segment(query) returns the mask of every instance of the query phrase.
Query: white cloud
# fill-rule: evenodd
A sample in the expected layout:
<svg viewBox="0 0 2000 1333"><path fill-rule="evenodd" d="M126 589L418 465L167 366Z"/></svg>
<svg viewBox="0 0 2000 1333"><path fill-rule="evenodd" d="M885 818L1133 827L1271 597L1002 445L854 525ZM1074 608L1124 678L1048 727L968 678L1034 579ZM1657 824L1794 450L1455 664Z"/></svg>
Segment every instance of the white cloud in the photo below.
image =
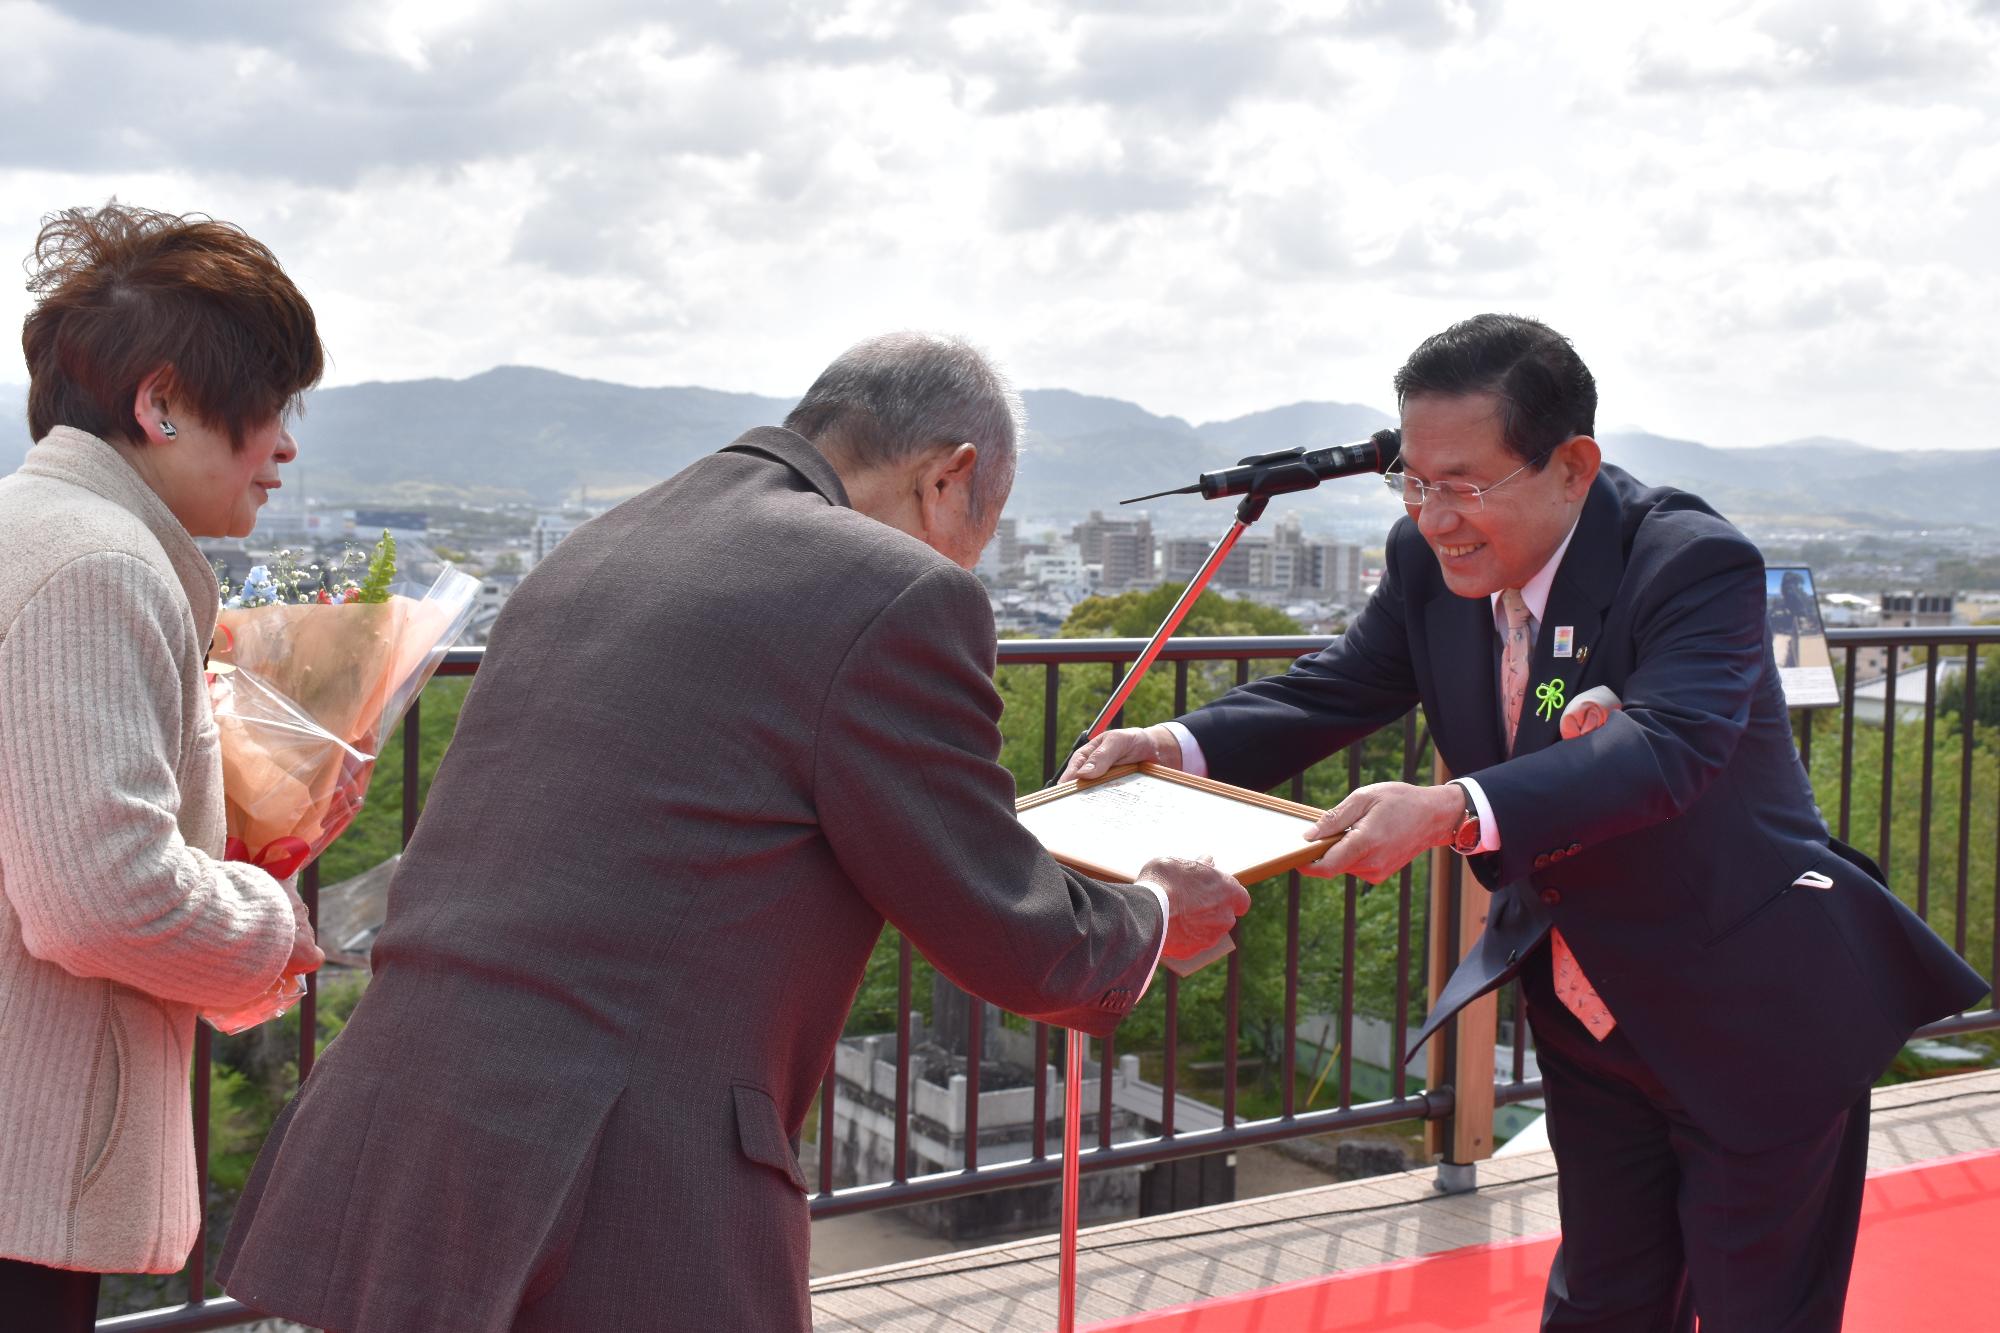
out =
<svg viewBox="0 0 2000 1333"><path fill-rule="evenodd" d="M2000 225L2000 11L1992 0L1701 0L1674 10L1564 3L1200 0L763 0L665 7L638 1L331 0L307 7L0 0L11 77L0 88L0 236L26 254L40 213L109 197L230 218L271 243L314 301L334 357L332 382L471 373L516 361L617 380L792 392L855 337L893 326L952 328L996 349L1026 383L1113 394L1198 421L1312 397L1387 402L1390 373L1420 337L1481 308L1537 314L1573 336L1603 383L1607 418L1728 444L1837 432L1888 445L1970 437L1959 423L2000 420L2000 276L1989 250ZM26 311L18 285L0 297L0 315Z"/></svg>
<svg viewBox="0 0 2000 1333"><path fill-rule="evenodd" d="M1881 87L1904 86L1921 95L1930 81L1975 78L1994 71L1992 35L1974 8L1958 0L1787 0L1745 6L1718 16L1716 22L1689 23L1685 15L1646 34L1634 66L1639 87L1658 90L1697 90L1710 87L1774 88L1801 85Z"/></svg>

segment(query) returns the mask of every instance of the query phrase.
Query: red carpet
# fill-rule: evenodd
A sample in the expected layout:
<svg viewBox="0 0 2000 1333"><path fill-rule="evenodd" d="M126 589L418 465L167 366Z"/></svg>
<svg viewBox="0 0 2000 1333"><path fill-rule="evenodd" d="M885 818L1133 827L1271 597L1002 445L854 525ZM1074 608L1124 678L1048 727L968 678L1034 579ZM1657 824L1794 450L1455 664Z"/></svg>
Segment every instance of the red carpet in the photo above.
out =
<svg viewBox="0 0 2000 1333"><path fill-rule="evenodd" d="M1519 1333L1536 1328L1546 1271L1556 1243L1553 1233L1493 1245L1475 1246L1091 1325L1087 1333L1491 1333ZM1963 1333L2000 1328L2000 1273L2000 1152L1984 1152L1880 1172L1869 1181L1844 1333Z"/></svg>

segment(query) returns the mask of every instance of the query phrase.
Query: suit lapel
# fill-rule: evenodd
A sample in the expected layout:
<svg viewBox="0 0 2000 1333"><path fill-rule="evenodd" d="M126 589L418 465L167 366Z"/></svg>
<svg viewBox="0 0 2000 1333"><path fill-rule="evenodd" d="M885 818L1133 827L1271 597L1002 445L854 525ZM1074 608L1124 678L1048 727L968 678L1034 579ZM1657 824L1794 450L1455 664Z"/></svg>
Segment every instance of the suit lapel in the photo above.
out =
<svg viewBox="0 0 2000 1333"><path fill-rule="evenodd" d="M1588 686L1592 651L1602 627L1604 615L1622 578L1623 553L1617 527L1617 505L1606 481L1600 477L1594 484L1551 588L1530 665L1528 690L1515 738L1514 755L1530 754L1558 740L1563 707ZM1569 657L1554 656L1559 630L1569 629Z"/></svg>
<svg viewBox="0 0 2000 1333"><path fill-rule="evenodd" d="M1443 589L1424 609L1435 678L1435 706L1427 711L1438 750L1453 773L1472 773L1499 763L1504 757L1504 739L1500 723L1495 674L1497 643L1490 602L1486 598L1467 599Z"/></svg>

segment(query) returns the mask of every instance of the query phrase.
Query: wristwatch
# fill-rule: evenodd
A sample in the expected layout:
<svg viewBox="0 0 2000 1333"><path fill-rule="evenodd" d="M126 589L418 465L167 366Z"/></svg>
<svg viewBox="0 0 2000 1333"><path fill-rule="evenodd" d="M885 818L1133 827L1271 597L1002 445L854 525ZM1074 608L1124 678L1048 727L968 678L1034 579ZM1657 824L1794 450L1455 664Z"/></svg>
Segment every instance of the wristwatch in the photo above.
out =
<svg viewBox="0 0 2000 1333"><path fill-rule="evenodd" d="M1480 849L1483 838L1483 831L1478 809L1469 789L1464 784L1453 782L1460 788L1464 801L1464 815L1450 843L1452 850L1466 857L1475 853Z"/></svg>

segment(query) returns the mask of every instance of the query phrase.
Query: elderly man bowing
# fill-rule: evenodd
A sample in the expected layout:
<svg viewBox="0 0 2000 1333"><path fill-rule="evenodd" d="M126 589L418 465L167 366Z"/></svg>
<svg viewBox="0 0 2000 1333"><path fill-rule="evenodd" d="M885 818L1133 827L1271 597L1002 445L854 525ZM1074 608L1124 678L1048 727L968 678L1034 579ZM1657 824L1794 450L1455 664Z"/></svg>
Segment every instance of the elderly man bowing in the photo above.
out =
<svg viewBox="0 0 2000 1333"><path fill-rule="evenodd" d="M1597 1333L1687 1333L1698 1315L1703 1333L1834 1333L1840 1326L1865 1174L1870 1085L1914 1028L1972 1004L1987 985L1887 891L1873 863L1828 836L1794 746L1765 622L1764 568L1756 547L1694 495L1643 484L1599 459L1594 379L1567 340L1533 319L1482 314L1424 341L1397 374L1403 456L1389 480L1408 508L1387 539L1385 576L1366 607L1336 644L1173 723L1109 733L1071 761L1085 776L1133 759L1154 759L1262 790L1421 705L1454 783L1363 786L1327 814L1314 836L1348 830L1317 868L1381 881L1432 847L1453 844L1494 899L1485 932L1436 998L1417 1045L1475 996L1520 977L1543 1077L1564 1234L1548 1282L1542 1328ZM1604 688L1624 704L1593 731L1563 724L1568 702Z"/></svg>
<svg viewBox="0 0 2000 1333"><path fill-rule="evenodd" d="M1058 867L1013 817L1013 780L1000 765L994 629L984 588L968 571L995 529L1013 474L1019 400L982 356L958 341L898 334L857 345L824 372L780 429L761 428L580 529L525 579L499 621L424 814L397 874L369 993L277 1125L250 1181L221 1265L225 1288L249 1305L343 1333L449 1330L807 1330L807 1186L792 1149L886 917L962 987L1014 1011L1104 1035L1138 1002L1159 956L1199 953L1249 906L1242 887L1205 864L1155 861L1134 886L1104 885Z"/></svg>

